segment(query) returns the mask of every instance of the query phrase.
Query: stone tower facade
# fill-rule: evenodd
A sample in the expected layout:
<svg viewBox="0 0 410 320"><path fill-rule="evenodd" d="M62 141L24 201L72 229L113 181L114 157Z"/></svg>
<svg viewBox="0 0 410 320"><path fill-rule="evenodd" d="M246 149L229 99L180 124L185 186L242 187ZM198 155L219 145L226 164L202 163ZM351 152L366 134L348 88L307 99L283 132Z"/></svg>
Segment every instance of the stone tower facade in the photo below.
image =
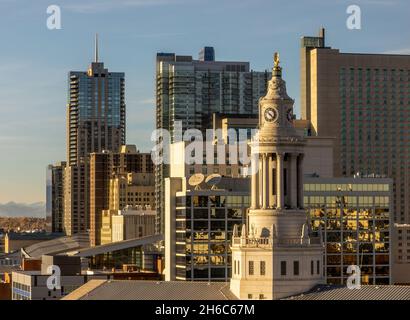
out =
<svg viewBox="0 0 410 320"><path fill-rule="evenodd" d="M259 132L251 139L252 161L251 171L252 182L251 205L248 215L248 225L242 225L241 234L235 225L232 246L232 267L231 290L239 299L277 299L302 293L323 282L323 246L320 237L311 237L306 212L303 208L303 163L305 139L296 132L293 123L293 100L287 95L285 82L282 78L282 70L279 64L279 56L275 54L272 78L269 82L267 95L259 99Z"/></svg>

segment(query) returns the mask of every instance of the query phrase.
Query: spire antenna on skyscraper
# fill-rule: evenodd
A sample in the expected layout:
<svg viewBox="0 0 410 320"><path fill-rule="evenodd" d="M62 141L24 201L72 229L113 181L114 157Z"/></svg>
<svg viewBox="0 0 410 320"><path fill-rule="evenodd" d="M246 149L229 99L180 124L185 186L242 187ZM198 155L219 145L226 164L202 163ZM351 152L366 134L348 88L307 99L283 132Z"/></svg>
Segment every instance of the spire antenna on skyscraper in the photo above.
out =
<svg viewBox="0 0 410 320"><path fill-rule="evenodd" d="M97 64L98 62L98 33L96 33L95 38L95 59L94 59Z"/></svg>

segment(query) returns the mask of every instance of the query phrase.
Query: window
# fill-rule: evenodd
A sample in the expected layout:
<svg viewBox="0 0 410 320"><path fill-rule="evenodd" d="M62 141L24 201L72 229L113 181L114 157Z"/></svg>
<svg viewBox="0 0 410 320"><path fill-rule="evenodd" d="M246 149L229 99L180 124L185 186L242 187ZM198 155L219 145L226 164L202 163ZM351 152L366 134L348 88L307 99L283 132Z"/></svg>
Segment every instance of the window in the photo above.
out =
<svg viewBox="0 0 410 320"><path fill-rule="evenodd" d="M311 264L311 275L314 275L314 262L312 259Z"/></svg>
<svg viewBox="0 0 410 320"><path fill-rule="evenodd" d="M252 294L248 294L248 299L252 299Z"/></svg>
<svg viewBox="0 0 410 320"><path fill-rule="evenodd" d="M264 276L266 272L266 265L265 261L260 261L260 275L263 275Z"/></svg>
<svg viewBox="0 0 410 320"><path fill-rule="evenodd" d="M237 269L236 271L237 264L235 259L234 262L234 268L233 273L236 274L237 274Z"/></svg>
<svg viewBox="0 0 410 320"><path fill-rule="evenodd" d="M254 263L253 261L249 261L249 275L254 275Z"/></svg>
<svg viewBox="0 0 410 320"><path fill-rule="evenodd" d="M320 272L320 262L321 261L317 260L317 273L319 276Z"/></svg>
<svg viewBox="0 0 410 320"><path fill-rule="evenodd" d="M259 294L259 299L262 300L264 299L264 294Z"/></svg>
<svg viewBox="0 0 410 320"><path fill-rule="evenodd" d="M294 261L293 264L293 272L295 276L299 275L299 261Z"/></svg>
<svg viewBox="0 0 410 320"><path fill-rule="evenodd" d="M281 276L286 276L287 272L286 267L286 261L281 261Z"/></svg>

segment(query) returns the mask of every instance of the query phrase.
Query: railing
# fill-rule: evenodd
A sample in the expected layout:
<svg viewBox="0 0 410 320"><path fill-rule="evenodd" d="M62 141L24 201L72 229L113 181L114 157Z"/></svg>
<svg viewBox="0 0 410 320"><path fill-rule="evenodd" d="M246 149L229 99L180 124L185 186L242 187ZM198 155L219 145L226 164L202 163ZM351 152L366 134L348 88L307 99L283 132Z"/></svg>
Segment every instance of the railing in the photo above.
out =
<svg viewBox="0 0 410 320"><path fill-rule="evenodd" d="M302 245L300 246L314 244L318 245L321 244L320 238L316 237L309 238L305 239L300 237L298 238L288 238L280 239L268 237L259 238L255 237L242 237L238 236L232 238L232 242L233 246L248 247L268 247L274 245Z"/></svg>

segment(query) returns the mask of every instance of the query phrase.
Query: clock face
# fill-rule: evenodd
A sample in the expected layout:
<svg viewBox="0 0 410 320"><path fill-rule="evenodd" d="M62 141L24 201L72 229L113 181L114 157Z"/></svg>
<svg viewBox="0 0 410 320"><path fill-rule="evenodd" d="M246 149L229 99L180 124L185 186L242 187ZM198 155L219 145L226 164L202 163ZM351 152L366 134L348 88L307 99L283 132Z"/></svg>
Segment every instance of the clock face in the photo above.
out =
<svg viewBox="0 0 410 320"><path fill-rule="evenodd" d="M270 107L269 107L267 108L266 108L264 113L264 117L267 122L271 122L276 120L278 115L276 110L274 108Z"/></svg>
<svg viewBox="0 0 410 320"><path fill-rule="evenodd" d="M293 111L291 108L287 110L286 115L287 119L289 122L293 122Z"/></svg>

